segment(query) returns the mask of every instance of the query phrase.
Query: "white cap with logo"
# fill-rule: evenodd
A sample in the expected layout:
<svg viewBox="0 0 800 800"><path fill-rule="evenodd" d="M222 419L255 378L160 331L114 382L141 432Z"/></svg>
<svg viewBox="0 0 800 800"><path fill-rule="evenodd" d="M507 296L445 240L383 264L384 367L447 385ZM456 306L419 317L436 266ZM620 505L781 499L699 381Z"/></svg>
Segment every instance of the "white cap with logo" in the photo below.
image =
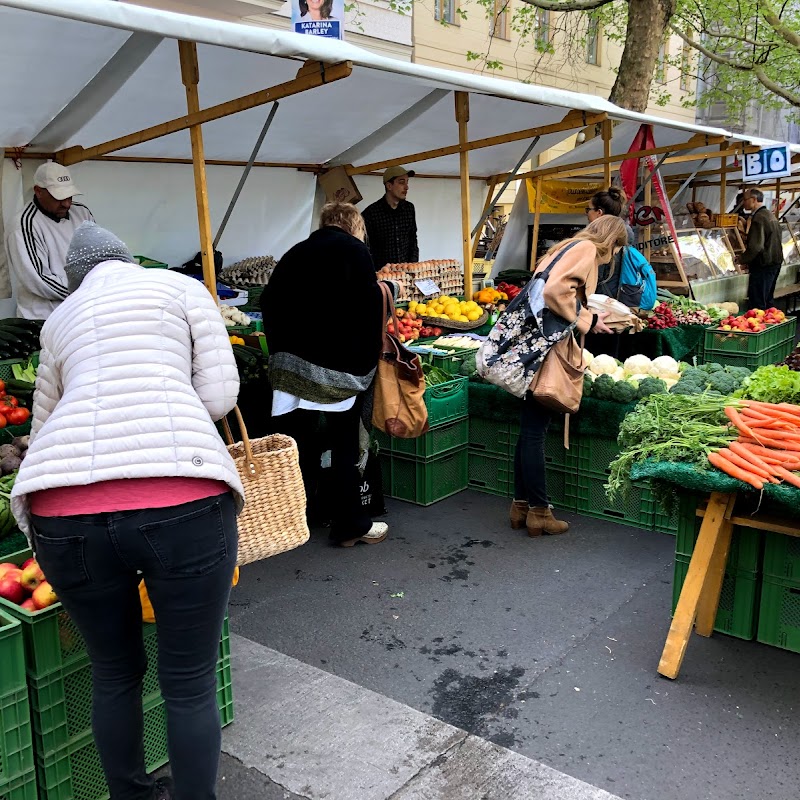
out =
<svg viewBox="0 0 800 800"><path fill-rule="evenodd" d="M47 190L56 200L63 200L81 194L80 190L73 183L69 169L55 162L47 162L37 168L34 177L34 185Z"/></svg>

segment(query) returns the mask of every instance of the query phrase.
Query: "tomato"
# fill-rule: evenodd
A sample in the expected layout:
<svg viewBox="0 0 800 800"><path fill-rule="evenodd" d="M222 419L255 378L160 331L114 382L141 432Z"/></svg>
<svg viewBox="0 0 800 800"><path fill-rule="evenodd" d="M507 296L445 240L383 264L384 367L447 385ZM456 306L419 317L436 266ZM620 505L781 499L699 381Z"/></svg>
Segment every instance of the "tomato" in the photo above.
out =
<svg viewBox="0 0 800 800"><path fill-rule="evenodd" d="M25 408L15 408L10 410L6 416L7 422L12 425L20 425L25 423L30 416L30 411Z"/></svg>
<svg viewBox="0 0 800 800"><path fill-rule="evenodd" d="M9 395L5 395L0 401L0 406L2 406L14 408L18 407L18 400L13 396Z"/></svg>
<svg viewBox="0 0 800 800"><path fill-rule="evenodd" d="M7 424L7 422L6 417L2 414L0 414L0 429L5 428Z"/></svg>
<svg viewBox="0 0 800 800"><path fill-rule="evenodd" d="M5 382L2 380L0 380L0 392L4 392L2 393L5 394L5 390L6 386Z"/></svg>

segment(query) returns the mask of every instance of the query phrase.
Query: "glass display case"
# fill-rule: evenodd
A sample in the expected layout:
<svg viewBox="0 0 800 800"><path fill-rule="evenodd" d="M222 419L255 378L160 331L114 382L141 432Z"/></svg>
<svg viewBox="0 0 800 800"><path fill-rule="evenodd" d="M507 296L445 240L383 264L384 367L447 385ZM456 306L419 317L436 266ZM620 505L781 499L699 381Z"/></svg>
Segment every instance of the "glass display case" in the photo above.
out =
<svg viewBox="0 0 800 800"><path fill-rule="evenodd" d="M784 263L800 263L800 246L797 239L800 235L800 228L797 223L782 222L780 225L782 236L782 243L784 259Z"/></svg>

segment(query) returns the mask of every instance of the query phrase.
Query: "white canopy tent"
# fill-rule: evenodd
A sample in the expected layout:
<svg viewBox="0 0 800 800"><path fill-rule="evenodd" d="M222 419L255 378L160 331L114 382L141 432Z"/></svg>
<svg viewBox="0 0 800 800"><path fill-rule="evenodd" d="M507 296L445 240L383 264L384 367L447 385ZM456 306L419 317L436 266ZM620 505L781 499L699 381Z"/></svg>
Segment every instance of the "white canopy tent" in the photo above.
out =
<svg viewBox="0 0 800 800"><path fill-rule="evenodd" d="M629 112L596 97L392 60L342 42L154 10L105 0L0 0L0 148L5 148L2 197L6 226L22 204L35 163L10 159L18 148L67 162L98 219L127 241L134 251L177 264L198 250L197 223L191 198L193 149L187 124L187 91L182 83L177 41L196 42L199 110L225 104L229 115L203 120L202 131L212 232L216 228L269 111L268 101L280 96L280 108L256 158L257 162L219 246L228 261L269 252L277 256L310 232L317 174L324 165L349 164L366 203L382 194L376 171L390 159L402 160L433 180L415 180L411 198L417 206L422 258L451 257L464 245L463 231L477 222L488 178L510 171L528 149L537 130L549 125L528 156L533 157L604 115L636 130L643 121L657 126L656 140L685 141L694 135L723 136L726 132ZM175 119L169 135L144 135L95 150L90 148ZM468 98L469 121L458 126L454 111L453 93ZM469 150L469 173L463 169L468 142L497 136L492 145ZM232 102L256 92L262 95L244 104ZM425 159L405 157L432 150Z"/></svg>

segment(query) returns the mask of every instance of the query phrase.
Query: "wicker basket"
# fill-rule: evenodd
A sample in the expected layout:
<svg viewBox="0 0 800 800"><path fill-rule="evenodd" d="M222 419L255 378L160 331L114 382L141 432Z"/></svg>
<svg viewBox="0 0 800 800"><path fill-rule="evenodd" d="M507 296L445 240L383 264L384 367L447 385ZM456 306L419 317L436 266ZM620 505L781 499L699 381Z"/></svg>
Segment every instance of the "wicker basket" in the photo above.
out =
<svg viewBox="0 0 800 800"><path fill-rule="evenodd" d="M242 565L267 558L295 548L305 543L310 536L306 518L306 496L299 464L298 448L294 440L287 436L276 434L253 440L249 439L242 416L237 406L233 408L243 438L242 442L234 443L227 419L223 419L223 425L228 443L228 448L244 485L246 500L244 508L238 518L239 543L237 565Z"/></svg>
<svg viewBox="0 0 800 800"><path fill-rule="evenodd" d="M486 323L489 316L485 310L479 319L471 322L462 322L431 317L421 317L424 325L459 331L470 331L480 327Z"/></svg>

